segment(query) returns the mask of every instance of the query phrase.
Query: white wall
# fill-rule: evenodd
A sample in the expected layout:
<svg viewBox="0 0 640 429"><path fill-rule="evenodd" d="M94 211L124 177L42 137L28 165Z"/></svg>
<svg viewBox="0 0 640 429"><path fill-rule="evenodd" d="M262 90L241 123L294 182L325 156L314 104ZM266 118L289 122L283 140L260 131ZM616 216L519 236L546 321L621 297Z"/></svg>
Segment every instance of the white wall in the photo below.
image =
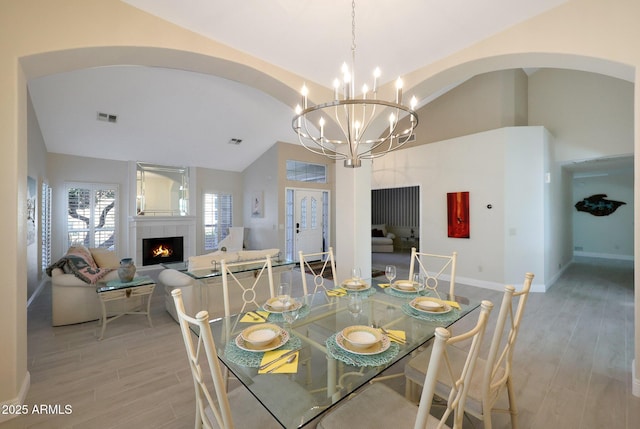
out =
<svg viewBox="0 0 640 429"><path fill-rule="evenodd" d="M634 256L633 241L633 208L634 202L633 171L629 170L605 176L585 177L574 179L572 206L586 197L596 194L607 194L607 199L625 202L626 204L619 207L615 212L608 216L595 216L585 212L578 212L574 207L572 211L574 244L575 255L632 260Z"/></svg>
<svg viewBox="0 0 640 429"><path fill-rule="evenodd" d="M196 168L196 187L190 191L195 194L195 206L190 214L196 217L196 244L197 254L201 254L209 252L204 250L204 237L203 216L202 197L205 192L210 193L231 193L233 200L233 215L232 222L234 226L244 226L244 217L243 212L244 208L243 175L240 173L200 168Z"/></svg>
<svg viewBox="0 0 640 429"><path fill-rule="evenodd" d="M37 201L36 208L36 242L27 246L27 296L30 298L37 288L43 275L40 269L41 245L41 227L40 223L42 195L41 191L42 183L46 181L47 177L47 170L46 165L47 153L43 138L30 98L27 99L28 133L28 176L36 180Z"/></svg>
<svg viewBox="0 0 640 429"><path fill-rule="evenodd" d="M633 83L598 74L572 70L550 69L541 69L529 77L529 125L542 125L556 138L554 158L559 162L589 159L615 155L626 155L634 153L633 142L634 87Z"/></svg>
<svg viewBox="0 0 640 429"><path fill-rule="evenodd" d="M419 185L421 202L420 248L424 251L444 254L458 251L457 279L462 283L498 289L502 289L505 283L521 283L525 272L529 271L539 274L534 282L536 290L544 290L544 219L542 212L544 205L543 173L546 141L542 127L519 127L499 129L398 151L376 160L372 170L372 189ZM470 239L456 239L447 237L447 215L446 193L460 191L470 191Z"/></svg>
<svg viewBox="0 0 640 429"><path fill-rule="evenodd" d="M284 231L279 231L278 224L278 215L280 210L284 210L284 206L279 208L278 163L278 146L275 144L243 172L244 180L244 208L244 227L248 228L247 239L247 247L251 249L279 248L283 253L284 249L279 246L279 234L284 235ZM256 217L251 215L252 199L259 194L263 199L263 216Z"/></svg>

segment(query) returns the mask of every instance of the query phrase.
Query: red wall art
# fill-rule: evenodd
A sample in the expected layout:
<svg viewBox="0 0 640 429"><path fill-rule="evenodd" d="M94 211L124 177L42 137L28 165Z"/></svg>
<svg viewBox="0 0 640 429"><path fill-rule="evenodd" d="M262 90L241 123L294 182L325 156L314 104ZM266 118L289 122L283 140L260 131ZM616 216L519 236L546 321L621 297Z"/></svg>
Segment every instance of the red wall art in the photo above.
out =
<svg viewBox="0 0 640 429"><path fill-rule="evenodd" d="M447 216L448 230L448 237L457 238L470 238L469 207L469 192L454 192L452 193L447 193L447 206L448 212Z"/></svg>

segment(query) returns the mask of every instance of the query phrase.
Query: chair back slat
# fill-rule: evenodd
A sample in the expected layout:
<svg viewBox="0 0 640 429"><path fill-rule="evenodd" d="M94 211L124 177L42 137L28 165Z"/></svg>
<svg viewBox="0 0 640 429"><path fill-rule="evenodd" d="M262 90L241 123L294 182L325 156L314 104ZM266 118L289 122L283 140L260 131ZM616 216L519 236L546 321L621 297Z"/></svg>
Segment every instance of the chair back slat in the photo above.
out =
<svg viewBox="0 0 640 429"><path fill-rule="evenodd" d="M409 271L409 280L413 279L414 273L419 273L425 277L426 287L435 292L438 297L440 296L438 291L439 281L449 281L449 288L448 293L451 297L455 296L455 281L457 257L457 252L454 252L450 255L443 255L418 252L414 246L411 250L411 257Z"/></svg>
<svg viewBox="0 0 640 429"><path fill-rule="evenodd" d="M226 383L224 379L218 358L215 344L209 323L209 316L207 311L201 311L193 318L185 314L181 291L178 287L171 292L175 305L195 388L196 404L196 427L202 426L208 429L214 427L207 417L211 413L216 420L217 426L226 429L233 429L232 415L226 389ZM206 383L207 378L202 366L202 360L206 363L212 378L213 390L211 391ZM195 327L198 331L197 344L194 344L194 334L190 327ZM204 356L200 353L204 350Z"/></svg>
<svg viewBox="0 0 640 429"><path fill-rule="evenodd" d="M493 304L489 301L482 301L480 313L476 325L470 330L451 338L449 331L441 327L436 328L435 337L419 403L418 413L416 419L414 429L421 429L426 427L439 376L443 371L447 373L453 387L448 396L445 409L439 421L438 428L445 427L448 419L453 413L453 429L461 429L463 421L465 402L470 386L479 352L484 336L488 320ZM449 360L448 348L454 344L471 341L464 366L456 370Z"/></svg>
<svg viewBox="0 0 640 429"><path fill-rule="evenodd" d="M241 275L233 270L236 268L245 266L250 262L240 262L228 263L224 260L221 261L222 280L223 288L223 299L225 315L227 317L231 316L236 310L231 308L230 297L233 290L241 293L242 305L238 312L244 312L247 307L251 304L253 309L260 307L263 303L257 301L259 289L267 278L269 290L269 297L274 297L275 295L271 257L267 256L263 258L250 261L251 264L256 266L253 272L254 280L248 285L246 271L243 271Z"/></svg>
<svg viewBox="0 0 640 429"><path fill-rule="evenodd" d="M320 289L326 291L325 278L326 273L330 270L334 285L338 284L336 277L335 261L332 247L329 247L328 251L324 252L311 253L305 254L301 251L299 251L299 259L303 289L304 294L308 295L307 274L311 274L313 277L314 288L313 293L316 293ZM320 261L321 265L319 266L312 263Z"/></svg>
<svg viewBox="0 0 640 429"><path fill-rule="evenodd" d="M487 359L483 381L483 395L487 404L492 402L488 399L497 397L501 389L506 386L507 380L511 378L513 354L522 319L534 276L532 273L526 273L522 290L516 293L514 285L506 285L501 306ZM514 309L516 299L517 303Z"/></svg>

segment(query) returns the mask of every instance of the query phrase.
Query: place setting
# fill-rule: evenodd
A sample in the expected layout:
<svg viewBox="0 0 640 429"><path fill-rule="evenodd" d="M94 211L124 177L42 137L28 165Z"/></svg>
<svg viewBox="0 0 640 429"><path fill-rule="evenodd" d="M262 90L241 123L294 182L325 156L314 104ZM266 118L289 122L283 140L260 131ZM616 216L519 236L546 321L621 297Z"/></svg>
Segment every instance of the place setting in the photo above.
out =
<svg viewBox="0 0 640 429"><path fill-rule="evenodd" d="M415 274L412 279L401 279L394 282L390 281L389 286L385 289L385 293L401 298L410 298L422 295L425 289L425 282L420 278L419 274Z"/></svg>
<svg viewBox="0 0 640 429"><path fill-rule="evenodd" d="M447 322L451 320L457 320L459 317L460 304L454 301L449 301L431 297L419 296L414 298L409 302L402 304L402 309L404 313L416 318L427 321L443 322Z"/></svg>
<svg viewBox="0 0 640 429"><path fill-rule="evenodd" d="M291 296L291 284L287 283L283 283L278 286L278 295L269 299L262 306L264 312L269 313L268 321L275 322L286 322L290 324L297 319L306 317L309 313L310 309L307 305Z"/></svg>
<svg viewBox="0 0 640 429"><path fill-rule="evenodd" d="M389 335L382 332L379 328L363 325L353 325L347 327L331 336L326 340L326 344L329 356L346 364L356 366L378 366L387 364L395 358L399 351L399 344L395 341L401 338L398 336L394 336L395 340L392 340ZM399 333L394 333L394 335L402 335Z"/></svg>
<svg viewBox="0 0 640 429"><path fill-rule="evenodd" d="M327 295L332 297L349 295L354 293L358 293L362 296L370 296L376 292L374 288L361 277L361 272L359 268L353 268L351 274L351 278L345 280L339 285L342 287L327 291Z"/></svg>
<svg viewBox="0 0 640 429"><path fill-rule="evenodd" d="M281 360L284 354L297 356L297 352L302 346L302 341L282 327L272 323L263 323L250 326L244 329L229 342L225 348L225 357L239 365L260 369L258 373L293 373L297 372L297 357L292 359L286 366ZM278 368L273 367L276 362L284 364Z"/></svg>

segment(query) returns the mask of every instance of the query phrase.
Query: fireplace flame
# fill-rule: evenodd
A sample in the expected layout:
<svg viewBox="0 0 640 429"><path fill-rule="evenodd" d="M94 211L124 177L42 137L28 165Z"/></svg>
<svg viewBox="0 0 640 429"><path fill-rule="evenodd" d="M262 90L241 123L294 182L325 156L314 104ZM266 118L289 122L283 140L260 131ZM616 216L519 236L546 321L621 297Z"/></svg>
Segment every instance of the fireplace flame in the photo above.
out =
<svg viewBox="0 0 640 429"><path fill-rule="evenodd" d="M163 246L165 245L161 245L151 251L154 257L168 257L172 255L174 251L170 248Z"/></svg>

